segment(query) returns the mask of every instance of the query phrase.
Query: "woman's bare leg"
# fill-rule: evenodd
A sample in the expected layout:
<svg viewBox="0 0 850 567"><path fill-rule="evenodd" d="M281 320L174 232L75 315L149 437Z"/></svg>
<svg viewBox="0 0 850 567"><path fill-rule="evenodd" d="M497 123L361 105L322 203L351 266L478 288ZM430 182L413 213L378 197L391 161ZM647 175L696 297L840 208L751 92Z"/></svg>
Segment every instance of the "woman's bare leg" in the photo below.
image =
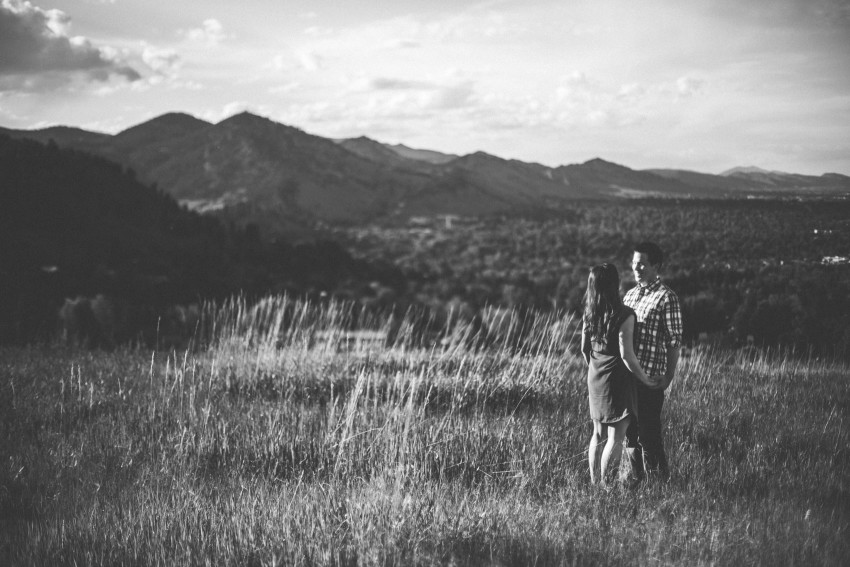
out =
<svg viewBox="0 0 850 567"><path fill-rule="evenodd" d="M591 481L592 484L596 484L599 479L596 472L597 462L599 461L598 456L598 452L603 440L602 436L603 428L602 424L597 421L593 421L593 430L588 449L588 459Z"/></svg>
<svg viewBox="0 0 850 567"><path fill-rule="evenodd" d="M631 418L627 417L618 422L607 426L608 432L608 438L602 453L601 462L601 480L602 484L607 484L609 480L609 470L613 471L611 477L615 479L623 448L623 442L627 428Z"/></svg>

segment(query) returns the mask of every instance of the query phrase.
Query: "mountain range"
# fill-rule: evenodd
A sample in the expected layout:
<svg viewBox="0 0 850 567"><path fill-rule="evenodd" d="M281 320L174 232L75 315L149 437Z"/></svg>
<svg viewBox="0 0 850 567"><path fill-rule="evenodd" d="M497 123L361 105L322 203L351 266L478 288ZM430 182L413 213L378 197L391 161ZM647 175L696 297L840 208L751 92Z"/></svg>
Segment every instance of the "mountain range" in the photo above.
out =
<svg viewBox="0 0 850 567"><path fill-rule="evenodd" d="M718 175L671 169L636 170L597 158L582 163L553 167L502 158L481 152L461 156L382 143L368 138L328 139L249 113L241 113L214 124L183 113L168 113L113 135L60 126L36 130L16 130L0 128L0 132L14 138L25 138L102 156L132 169L141 181L156 186L193 210L211 212L240 223L253 222L266 232L283 233L326 223L361 223L383 218L443 214L480 215L505 212L553 210L587 199L660 198L714 198L850 196L850 177L838 174L814 176L767 171L752 167L735 168Z"/></svg>

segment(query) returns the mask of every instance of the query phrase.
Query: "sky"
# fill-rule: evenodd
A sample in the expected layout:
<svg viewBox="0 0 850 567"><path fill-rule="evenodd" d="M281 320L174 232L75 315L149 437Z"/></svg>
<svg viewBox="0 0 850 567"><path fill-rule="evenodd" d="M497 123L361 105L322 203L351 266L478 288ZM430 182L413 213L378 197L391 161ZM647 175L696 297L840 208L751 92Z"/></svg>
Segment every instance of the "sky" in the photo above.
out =
<svg viewBox="0 0 850 567"><path fill-rule="evenodd" d="M635 169L672 168L717 173L736 166L819 175L828 171L850 175L850 0L207 0L0 0L0 126L25 130L63 124L112 134L168 112L184 112L214 123L245 110L329 139L366 136L378 141L457 154L482 151L505 158L558 166L600 157Z"/></svg>

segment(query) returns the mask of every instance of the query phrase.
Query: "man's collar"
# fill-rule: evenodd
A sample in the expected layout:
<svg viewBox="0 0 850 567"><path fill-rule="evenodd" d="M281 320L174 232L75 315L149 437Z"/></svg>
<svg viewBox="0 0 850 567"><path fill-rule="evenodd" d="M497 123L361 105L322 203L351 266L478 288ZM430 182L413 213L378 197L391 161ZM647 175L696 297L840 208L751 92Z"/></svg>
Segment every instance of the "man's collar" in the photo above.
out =
<svg viewBox="0 0 850 567"><path fill-rule="evenodd" d="M656 279L652 282L644 286L640 284L638 284L643 290L644 291L653 291L660 287L661 281L660 277L656 277Z"/></svg>

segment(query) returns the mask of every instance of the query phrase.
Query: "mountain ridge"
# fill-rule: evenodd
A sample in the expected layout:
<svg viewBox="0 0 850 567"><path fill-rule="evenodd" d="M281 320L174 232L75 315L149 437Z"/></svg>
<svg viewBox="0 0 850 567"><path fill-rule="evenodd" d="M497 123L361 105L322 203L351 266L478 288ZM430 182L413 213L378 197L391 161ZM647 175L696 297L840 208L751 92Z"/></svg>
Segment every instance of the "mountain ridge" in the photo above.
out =
<svg viewBox="0 0 850 567"><path fill-rule="evenodd" d="M112 135L65 127L53 127L36 131L0 129L8 135L56 144L105 157L133 169L144 182L155 185L190 207L226 213L241 223L253 222L272 232L298 229L318 223L362 223L384 218L438 214L476 215L528 210L557 209L585 199L664 198L728 198L850 195L850 177L834 174L811 176L769 171L751 166L730 169L720 175L673 169L635 170L596 156L582 163L554 167L495 156L482 151L459 156L397 144L386 144L366 137L329 139L246 111L212 124L185 113L174 112L161 115Z"/></svg>

